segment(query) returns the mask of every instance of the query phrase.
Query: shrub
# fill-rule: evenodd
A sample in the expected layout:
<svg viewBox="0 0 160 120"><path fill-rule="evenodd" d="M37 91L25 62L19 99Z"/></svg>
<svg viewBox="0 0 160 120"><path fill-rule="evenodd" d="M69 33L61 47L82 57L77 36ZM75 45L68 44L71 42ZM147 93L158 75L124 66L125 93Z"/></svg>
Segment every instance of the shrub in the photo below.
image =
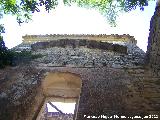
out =
<svg viewBox="0 0 160 120"><path fill-rule="evenodd" d="M21 63L25 63L31 61L33 59L35 59L41 57L43 56L39 54L37 55L32 55L31 51L26 51L16 52L13 50L9 50L5 45L4 40L3 42L3 38L4 37L0 36L0 68L4 68L6 66L11 65L9 66L14 66L19 64Z"/></svg>
<svg viewBox="0 0 160 120"><path fill-rule="evenodd" d="M10 59L11 61L11 58L10 53L8 49L5 45L4 40L3 42L3 38L4 37L0 36L0 68L2 68L7 65L10 65L11 63Z"/></svg>

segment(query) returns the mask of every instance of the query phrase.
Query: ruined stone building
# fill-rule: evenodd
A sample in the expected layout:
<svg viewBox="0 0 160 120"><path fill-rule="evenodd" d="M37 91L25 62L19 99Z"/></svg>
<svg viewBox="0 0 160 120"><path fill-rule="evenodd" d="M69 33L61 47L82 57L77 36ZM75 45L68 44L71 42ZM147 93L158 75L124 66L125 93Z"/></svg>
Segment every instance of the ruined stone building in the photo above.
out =
<svg viewBox="0 0 160 120"><path fill-rule="evenodd" d="M90 116L100 117L95 119L101 119L105 116L107 116L114 120L125 116L127 120L131 119L135 116L145 117L149 120L149 117L154 117L160 120L160 63L159 65L160 57L160 35L159 37L160 24L159 20L160 16L159 8L156 8L156 12L152 18L147 53L143 52L136 44L137 43L133 36L127 35L53 35L27 35L23 37L23 43L14 48L17 51L25 50L32 51L33 55L41 56L30 61L14 67L8 67L4 70L0 70L0 120L87 120ZM67 103L65 104L74 103L74 109L73 113L64 112L65 108L61 108L55 104L56 102ZM49 111L49 105L57 111ZM71 106L66 108L71 109Z"/></svg>

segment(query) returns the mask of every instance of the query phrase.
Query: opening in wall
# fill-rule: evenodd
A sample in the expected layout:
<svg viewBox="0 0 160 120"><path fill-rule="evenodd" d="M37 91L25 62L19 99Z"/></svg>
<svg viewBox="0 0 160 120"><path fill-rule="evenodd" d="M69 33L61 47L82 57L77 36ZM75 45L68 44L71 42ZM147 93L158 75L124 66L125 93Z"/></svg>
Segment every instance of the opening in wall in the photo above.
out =
<svg viewBox="0 0 160 120"><path fill-rule="evenodd" d="M78 109L79 99L81 88L81 80L79 76L75 74L66 72L57 72L53 73L48 73L48 74L44 80L42 82L42 87L44 96L46 96L45 102L44 103L38 115L36 120L75 120Z"/></svg>
<svg viewBox="0 0 160 120"><path fill-rule="evenodd" d="M46 99L42 108L41 109L40 114L39 112L37 119L35 120L74 120L75 118L76 113L76 109L75 109L78 104L77 101L79 99L75 98L57 98L53 97L51 98L46 98Z"/></svg>

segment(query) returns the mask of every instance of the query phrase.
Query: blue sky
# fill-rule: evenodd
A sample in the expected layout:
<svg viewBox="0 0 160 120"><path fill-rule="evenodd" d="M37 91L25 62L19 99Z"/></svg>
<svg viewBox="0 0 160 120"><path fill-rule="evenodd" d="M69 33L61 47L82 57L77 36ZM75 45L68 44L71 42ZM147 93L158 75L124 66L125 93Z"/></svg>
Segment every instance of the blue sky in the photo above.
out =
<svg viewBox="0 0 160 120"><path fill-rule="evenodd" d="M21 43L22 41L22 36L28 34L28 35L41 34L67 34L65 33L72 34L125 34L129 34L135 37L138 42L138 46L145 51L146 51L147 47L147 43L148 39L149 31L150 20L154 12L155 8L155 0L154 2L150 2L148 7L145 7L144 11L140 11L139 8L135 10L128 13L120 13L119 18L118 16L117 22L118 26L114 28L110 26L107 22L107 21L98 11L94 10L88 10L83 8L79 8L75 6L69 7L68 7L61 5L59 6L48 14L47 12L43 11L39 13L34 14L32 19L33 20L28 23L26 23L20 26L18 24L16 21L15 17L11 16L6 16L3 18L3 22L5 26L6 30L4 37L5 42L7 47L11 48Z"/></svg>

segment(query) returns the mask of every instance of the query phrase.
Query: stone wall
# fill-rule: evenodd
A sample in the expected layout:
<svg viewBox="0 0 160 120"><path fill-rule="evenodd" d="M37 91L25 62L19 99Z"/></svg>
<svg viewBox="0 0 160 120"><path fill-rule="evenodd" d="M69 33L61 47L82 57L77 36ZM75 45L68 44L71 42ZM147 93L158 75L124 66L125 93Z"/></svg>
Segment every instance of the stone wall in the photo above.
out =
<svg viewBox="0 0 160 120"><path fill-rule="evenodd" d="M92 49L83 47L77 48L70 47L68 46L64 48L62 47L54 47L52 46L48 48L38 49L38 48L33 51L33 54L42 54L43 58L38 58L34 60L29 64L15 67L7 68L3 70L0 70L0 120L35 120L45 100L44 91L43 93L42 84L45 79L44 79L48 72L54 73L59 72L75 74L81 78L82 82L79 104L77 115L77 120L86 120L83 115L118 115L133 116L138 115L142 116L147 115L160 115L160 102L159 104L160 99L159 78L155 76L155 78L144 69L143 66L144 57L145 53L139 48L133 44L124 44L127 48L127 54L117 53L113 51L109 51L97 49ZM52 44L46 44L47 47Z"/></svg>
<svg viewBox="0 0 160 120"><path fill-rule="evenodd" d="M160 100L159 78L154 78L147 73L145 75L145 70L139 68L117 69L108 67L94 68L82 68L60 67L47 67L39 66L36 64L31 64L32 67L26 66L21 66L12 68L8 68L0 71L0 106L0 120L35 120L45 100L45 99L41 90L41 81L44 80L44 75L49 72L67 72L79 75L82 80L82 86L77 117L77 120L87 120L87 118L84 118L84 115L104 115L108 116L113 115L133 116L138 115L138 116L149 115L160 115L160 109L159 111L160 104L159 100ZM3 78L5 80L2 84Z"/></svg>
<svg viewBox="0 0 160 120"><path fill-rule="evenodd" d="M119 45L115 45L108 43L93 41L89 43L85 39L81 41L75 40L68 41L64 39L62 41L46 42L42 42L32 45L33 50L34 48L33 54L42 54L43 57L37 59L26 65L22 65L15 67L8 67L0 71L0 120L35 120L42 106L45 101L45 97L43 93L41 84L47 72L67 72L79 75L82 81L82 85L77 116L77 120L85 120L84 115L88 116L93 115L104 115L108 116L113 115L133 116L156 115L160 115L160 77L160 71L160 30L160 7L157 7L155 12L151 20L150 32L146 60L151 71L149 71L143 67L144 57L145 53L133 43L127 43L123 46ZM34 37L36 41L40 37L43 39L49 39L45 36L25 36L28 40ZM26 46L30 49L30 45L26 42ZM91 36L87 39L95 38L95 36ZM90 49L92 48L103 48L101 49ZM126 52L127 47L127 54L121 54ZM88 48L84 47L88 44ZM50 38L55 37L51 35ZM103 35L99 37L102 38Z"/></svg>
<svg viewBox="0 0 160 120"><path fill-rule="evenodd" d="M129 47L133 49L131 50L130 51L129 49L128 54L116 53L113 51L109 51L97 49L91 49L82 47L78 48L66 47L67 48L57 47L50 47L52 48L38 49L32 53L35 54L42 54L42 56L44 56L33 61L40 64L38 65L42 66L46 66L55 67L61 66L84 67L96 67L111 66L115 68L119 68L132 67L142 66L143 64L145 54L138 49L133 47Z"/></svg>
<svg viewBox="0 0 160 120"><path fill-rule="evenodd" d="M64 47L62 48L69 46L73 48L78 48L83 46L84 47L92 49L100 49L109 51L113 51L115 52L127 54L127 47L125 46L120 45L116 44L108 43L106 42L94 41L82 39L81 40L79 39L80 40L72 39L60 39L62 40L57 40L46 42L38 42L34 44L31 45L32 49L33 50L42 49L54 47Z"/></svg>
<svg viewBox="0 0 160 120"><path fill-rule="evenodd" d="M37 70L29 65L20 65L22 66L12 67L10 69L10 67L3 69L5 70L0 70L0 115L0 120L25 120L26 117L31 120L35 115L36 117L36 112L37 112L41 103L43 99L43 97L40 86L42 77L43 75L41 70ZM32 110L32 114L30 113Z"/></svg>
<svg viewBox="0 0 160 120"><path fill-rule="evenodd" d="M150 26L150 32L148 40L148 44L146 57L146 61L151 69L153 70L153 75L156 76L160 76L160 63L159 65L160 59L160 7L156 7L155 12L151 19Z"/></svg>

